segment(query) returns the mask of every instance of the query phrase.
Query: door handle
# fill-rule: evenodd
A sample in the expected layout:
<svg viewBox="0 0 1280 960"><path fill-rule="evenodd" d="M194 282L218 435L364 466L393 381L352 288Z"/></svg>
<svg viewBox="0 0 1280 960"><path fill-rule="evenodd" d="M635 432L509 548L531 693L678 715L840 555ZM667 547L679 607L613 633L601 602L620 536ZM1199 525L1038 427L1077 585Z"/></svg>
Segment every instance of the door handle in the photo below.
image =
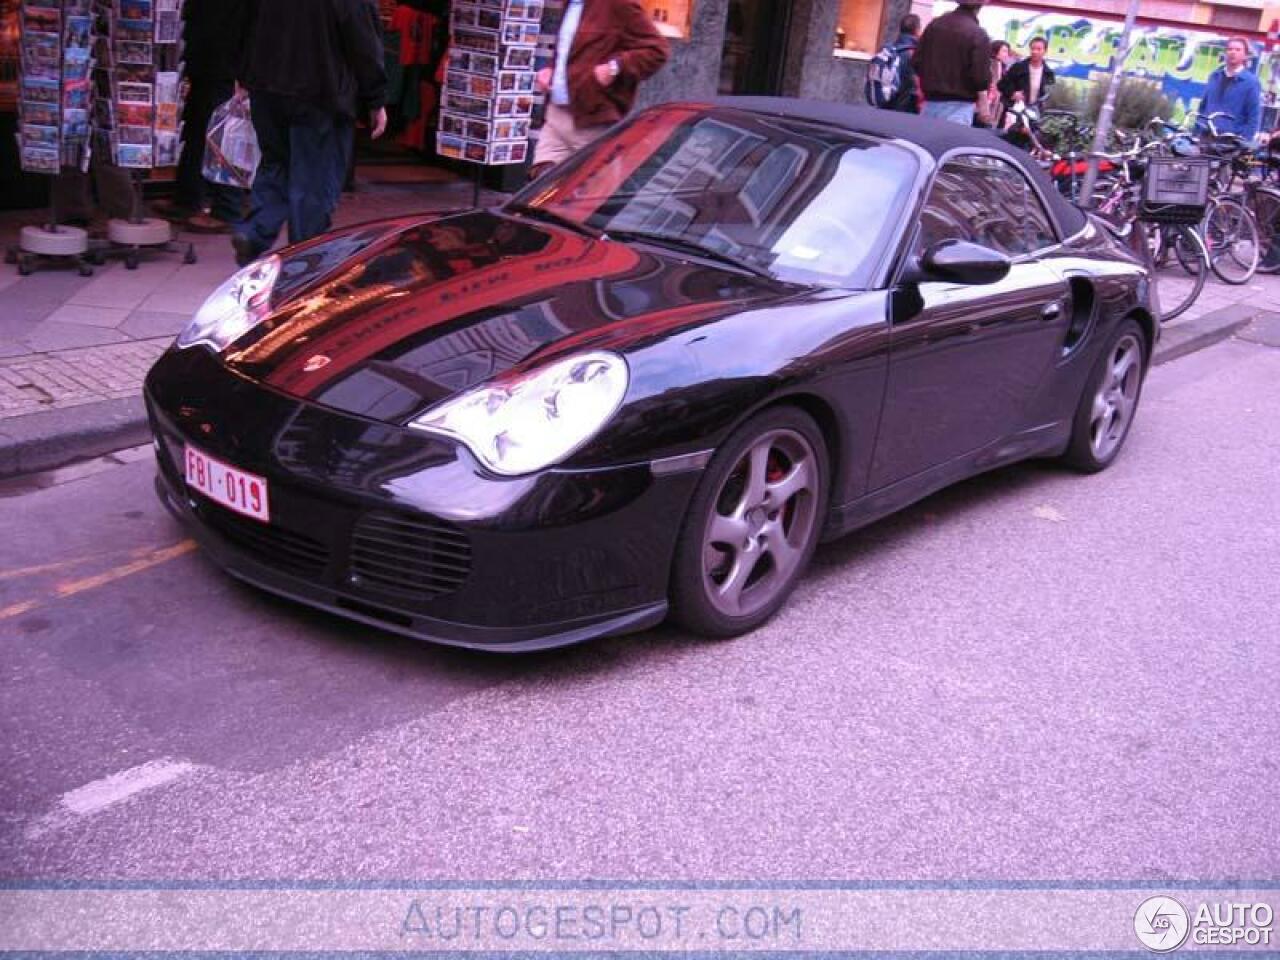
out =
<svg viewBox="0 0 1280 960"><path fill-rule="evenodd" d="M1050 322L1055 321L1061 317L1062 313L1062 306L1060 302L1055 302L1041 309L1041 319L1046 322Z"/></svg>

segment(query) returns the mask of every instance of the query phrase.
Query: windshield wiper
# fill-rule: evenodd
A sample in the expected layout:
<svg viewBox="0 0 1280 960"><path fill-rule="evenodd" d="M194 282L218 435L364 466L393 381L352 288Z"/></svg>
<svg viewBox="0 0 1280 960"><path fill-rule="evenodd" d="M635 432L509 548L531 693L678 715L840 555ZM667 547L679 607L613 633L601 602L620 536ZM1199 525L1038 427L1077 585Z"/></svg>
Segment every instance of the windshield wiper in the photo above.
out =
<svg viewBox="0 0 1280 960"><path fill-rule="evenodd" d="M765 269L751 264L733 256L679 237L632 230L606 230L603 235L607 239L639 241L649 243L679 252L687 253L715 261L752 274L760 278L777 282L777 278Z"/></svg>
<svg viewBox="0 0 1280 960"><path fill-rule="evenodd" d="M548 209L541 207L523 203L518 204L508 203L504 209L509 212L520 214L536 220L561 226L593 239L598 239L602 236L602 232L581 222Z"/></svg>

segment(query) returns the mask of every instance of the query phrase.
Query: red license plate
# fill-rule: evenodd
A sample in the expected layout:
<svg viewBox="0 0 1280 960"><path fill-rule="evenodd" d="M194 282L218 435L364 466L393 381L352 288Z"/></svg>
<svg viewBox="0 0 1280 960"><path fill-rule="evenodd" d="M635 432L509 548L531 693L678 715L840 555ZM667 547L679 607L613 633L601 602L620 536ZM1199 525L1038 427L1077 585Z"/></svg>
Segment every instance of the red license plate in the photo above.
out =
<svg viewBox="0 0 1280 960"><path fill-rule="evenodd" d="M264 478L235 468L187 444L184 449L185 475L187 484L214 501L240 514L265 522L270 520L267 482Z"/></svg>

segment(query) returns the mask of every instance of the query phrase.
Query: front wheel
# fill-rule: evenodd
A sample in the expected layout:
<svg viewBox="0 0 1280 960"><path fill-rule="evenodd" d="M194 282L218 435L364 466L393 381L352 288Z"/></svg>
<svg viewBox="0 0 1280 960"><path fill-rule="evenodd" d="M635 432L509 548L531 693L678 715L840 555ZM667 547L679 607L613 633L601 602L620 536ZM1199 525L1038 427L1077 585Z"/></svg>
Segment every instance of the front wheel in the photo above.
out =
<svg viewBox="0 0 1280 960"><path fill-rule="evenodd" d="M677 546L671 589L672 611L676 620L693 632L712 637L731 637L757 628L781 608L810 561L825 519L828 497L828 456L822 434L811 418L796 408L778 407L757 416L739 428L712 458L691 503Z"/></svg>
<svg viewBox="0 0 1280 960"><path fill-rule="evenodd" d="M1109 341L1090 375L1075 414L1070 444L1064 459L1069 465L1083 472L1092 473L1105 469L1117 458L1128 436L1139 402L1146 370L1146 339L1136 321L1127 318Z"/></svg>
<svg viewBox="0 0 1280 960"><path fill-rule="evenodd" d="M1257 268L1260 248L1258 226L1249 210L1238 200L1228 197L1220 197L1212 200L1203 222L1203 232L1211 268L1217 277L1227 284L1242 285L1252 279Z"/></svg>
<svg viewBox="0 0 1280 960"><path fill-rule="evenodd" d="M1135 250L1145 257L1153 277L1162 321L1173 320L1191 307L1202 291L1209 273L1208 255L1199 232L1188 225L1158 225L1135 221L1135 237L1130 241ZM1152 255L1153 244L1161 253Z"/></svg>
<svg viewBox="0 0 1280 960"><path fill-rule="evenodd" d="M1280 272L1280 190L1261 188L1254 194L1252 207L1258 227L1260 259L1258 271L1264 273L1273 273Z"/></svg>

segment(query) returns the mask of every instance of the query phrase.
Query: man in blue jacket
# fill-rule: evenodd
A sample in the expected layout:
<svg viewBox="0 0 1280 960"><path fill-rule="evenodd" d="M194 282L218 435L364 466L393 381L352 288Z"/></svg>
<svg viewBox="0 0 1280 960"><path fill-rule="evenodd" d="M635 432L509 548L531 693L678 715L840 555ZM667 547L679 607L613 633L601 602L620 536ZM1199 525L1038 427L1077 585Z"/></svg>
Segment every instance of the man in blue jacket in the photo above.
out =
<svg viewBox="0 0 1280 960"><path fill-rule="evenodd" d="M1261 86L1256 76L1244 67L1249 58L1249 47L1246 39L1235 37L1227 41L1224 66L1209 76L1199 111L1203 115L1197 122L1197 132L1204 132L1208 127L1207 116L1220 111L1231 115L1212 122L1219 133L1235 133L1251 143L1258 132L1261 118Z"/></svg>

